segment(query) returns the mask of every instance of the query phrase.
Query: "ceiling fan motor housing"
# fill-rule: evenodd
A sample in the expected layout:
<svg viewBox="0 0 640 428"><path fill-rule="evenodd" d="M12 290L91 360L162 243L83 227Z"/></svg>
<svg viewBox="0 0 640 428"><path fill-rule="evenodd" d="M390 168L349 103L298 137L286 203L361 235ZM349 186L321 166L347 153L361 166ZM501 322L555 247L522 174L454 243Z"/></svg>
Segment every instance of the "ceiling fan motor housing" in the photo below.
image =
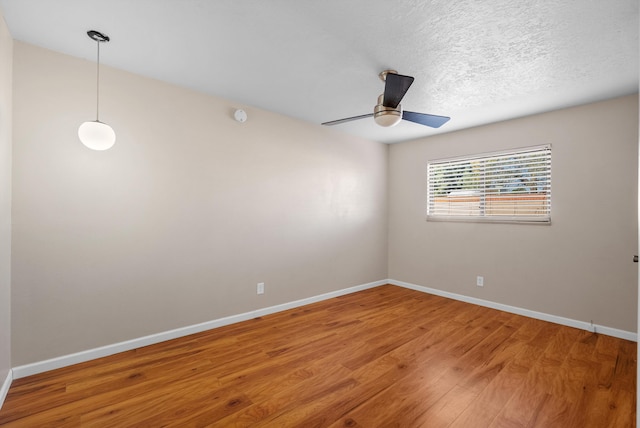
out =
<svg viewBox="0 0 640 428"><path fill-rule="evenodd" d="M377 124L384 127L390 127L394 126L400 122L402 118L402 111L400 103L396 108L387 107L383 105L384 94L381 94L378 98L378 104L374 108L374 119Z"/></svg>

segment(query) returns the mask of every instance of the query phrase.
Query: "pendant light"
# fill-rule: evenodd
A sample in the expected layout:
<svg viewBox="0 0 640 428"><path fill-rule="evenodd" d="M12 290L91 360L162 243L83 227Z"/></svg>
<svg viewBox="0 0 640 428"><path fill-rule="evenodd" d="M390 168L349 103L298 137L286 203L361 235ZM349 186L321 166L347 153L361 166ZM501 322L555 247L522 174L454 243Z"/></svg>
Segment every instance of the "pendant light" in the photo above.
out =
<svg viewBox="0 0 640 428"><path fill-rule="evenodd" d="M97 31L91 30L86 33L91 39L97 42L97 85L96 94L96 120L84 122L78 129L78 135L81 142L87 147L91 149L100 151L109 149L114 145L116 137L112 128L108 125L99 121L99 93L100 49L100 43L108 42L111 39Z"/></svg>

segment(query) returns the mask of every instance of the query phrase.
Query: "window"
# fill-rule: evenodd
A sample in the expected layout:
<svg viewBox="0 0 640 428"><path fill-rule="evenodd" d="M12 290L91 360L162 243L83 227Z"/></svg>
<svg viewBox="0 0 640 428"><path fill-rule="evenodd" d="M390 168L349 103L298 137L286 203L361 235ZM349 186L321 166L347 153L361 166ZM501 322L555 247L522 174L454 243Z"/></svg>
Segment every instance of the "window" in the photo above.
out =
<svg viewBox="0 0 640 428"><path fill-rule="evenodd" d="M428 197L427 220L452 220L537 223L550 223L551 199L551 145L546 145L503 152L434 161L428 162Z"/></svg>

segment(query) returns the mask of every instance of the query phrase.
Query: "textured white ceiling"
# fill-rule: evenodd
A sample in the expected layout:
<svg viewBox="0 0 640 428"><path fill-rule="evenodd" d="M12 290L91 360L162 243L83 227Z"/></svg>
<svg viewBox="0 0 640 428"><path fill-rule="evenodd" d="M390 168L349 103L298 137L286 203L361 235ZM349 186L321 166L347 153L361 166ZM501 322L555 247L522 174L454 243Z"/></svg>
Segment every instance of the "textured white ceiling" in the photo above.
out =
<svg viewBox="0 0 640 428"><path fill-rule="evenodd" d="M101 63L229 99L241 105L252 105L315 123L370 113L384 87L376 74L389 67L416 78L401 105L408 110L449 116L453 119L438 130L404 121L394 128L380 128L370 118L333 127L375 141L396 142L637 92L638 88L638 0L451 0L447 1L403 0L268 0L0 0L0 6L14 39L95 61L95 44L85 34L91 28L109 35L112 41L101 48Z"/></svg>

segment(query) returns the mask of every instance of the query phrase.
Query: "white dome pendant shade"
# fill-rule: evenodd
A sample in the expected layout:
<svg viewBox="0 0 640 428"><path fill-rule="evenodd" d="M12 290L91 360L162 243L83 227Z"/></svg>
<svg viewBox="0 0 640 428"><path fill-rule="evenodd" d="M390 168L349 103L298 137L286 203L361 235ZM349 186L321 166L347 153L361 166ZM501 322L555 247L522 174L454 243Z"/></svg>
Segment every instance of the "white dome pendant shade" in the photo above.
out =
<svg viewBox="0 0 640 428"><path fill-rule="evenodd" d="M88 121L81 124L78 130L78 135L82 143L88 148L99 151L107 150L114 145L116 137L115 133L110 126L102 122L95 120L97 121Z"/></svg>
<svg viewBox="0 0 640 428"><path fill-rule="evenodd" d="M108 150L114 145L116 138L115 133L109 125L99 121L98 117L99 109L99 68L100 64L99 47L101 42L109 42L109 37L93 30L86 32L91 39L97 41L97 68L96 113L96 121L88 121L81 124L78 130L78 135L81 142L90 149L100 151Z"/></svg>

